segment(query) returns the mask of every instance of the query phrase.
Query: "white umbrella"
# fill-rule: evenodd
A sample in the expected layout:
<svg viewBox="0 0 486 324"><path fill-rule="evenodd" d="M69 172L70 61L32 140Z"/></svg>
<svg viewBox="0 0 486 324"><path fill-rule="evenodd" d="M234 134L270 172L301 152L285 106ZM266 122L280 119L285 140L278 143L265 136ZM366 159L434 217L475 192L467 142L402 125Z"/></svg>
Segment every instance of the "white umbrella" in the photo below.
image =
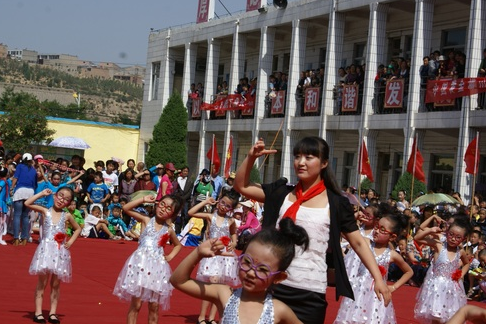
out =
<svg viewBox="0 0 486 324"><path fill-rule="evenodd" d="M56 139L49 144L49 146L68 148L75 149L80 149L84 150L90 148L90 146L82 139L76 137L64 136L65 137L60 137Z"/></svg>

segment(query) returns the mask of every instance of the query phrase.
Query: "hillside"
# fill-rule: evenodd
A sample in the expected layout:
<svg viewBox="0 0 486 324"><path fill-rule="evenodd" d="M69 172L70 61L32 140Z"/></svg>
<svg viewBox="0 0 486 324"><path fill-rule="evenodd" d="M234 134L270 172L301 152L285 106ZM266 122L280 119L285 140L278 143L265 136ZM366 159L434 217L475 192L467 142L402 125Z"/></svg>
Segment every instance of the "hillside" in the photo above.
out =
<svg viewBox="0 0 486 324"><path fill-rule="evenodd" d="M134 84L115 80L104 80L97 78L79 78L66 73L36 65L9 59L0 59L0 96L7 87L14 87L14 91L23 91L36 96L39 101L55 101L64 107L67 111L71 111L69 118L77 118L78 109L72 108L77 106L73 97L73 92L81 93L81 108L85 119L112 123L139 124L143 94L143 88Z"/></svg>

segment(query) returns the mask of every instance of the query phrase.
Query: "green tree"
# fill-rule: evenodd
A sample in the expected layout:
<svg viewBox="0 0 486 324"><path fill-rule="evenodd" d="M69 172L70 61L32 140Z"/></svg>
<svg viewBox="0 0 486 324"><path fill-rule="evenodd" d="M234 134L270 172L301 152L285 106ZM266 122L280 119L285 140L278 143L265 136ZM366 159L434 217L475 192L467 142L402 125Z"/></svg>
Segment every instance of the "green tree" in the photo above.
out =
<svg viewBox="0 0 486 324"><path fill-rule="evenodd" d="M251 170L250 175L250 182L257 183L261 183L260 173L257 167L254 165Z"/></svg>
<svg viewBox="0 0 486 324"><path fill-rule="evenodd" d="M425 192L427 191L425 183L420 181L415 178L414 181L413 195L413 199L410 198L411 193L412 179L412 175L406 171L398 180L392 192L392 196L396 201L398 198L398 192L403 189L406 193L406 201L412 202L418 196L419 192Z"/></svg>
<svg viewBox="0 0 486 324"><path fill-rule="evenodd" d="M370 178L366 177L361 181L361 191L366 191L370 189L371 187L372 189L372 182L368 179Z"/></svg>
<svg viewBox="0 0 486 324"><path fill-rule="evenodd" d="M179 93L174 92L169 99L168 103L164 108L157 124L154 126L152 138L149 143L149 149L146 155L145 160L148 166L154 165L161 163L173 162L176 167L186 165L187 163L187 147L186 143L187 131L187 111Z"/></svg>
<svg viewBox="0 0 486 324"><path fill-rule="evenodd" d="M4 112L0 117L0 135L5 147L9 150L20 152L24 152L31 144L39 144L52 141L51 136L56 132L48 128L46 116L47 116L47 109L37 100L35 96L22 92L15 93L12 88L6 88L0 99L0 110Z"/></svg>

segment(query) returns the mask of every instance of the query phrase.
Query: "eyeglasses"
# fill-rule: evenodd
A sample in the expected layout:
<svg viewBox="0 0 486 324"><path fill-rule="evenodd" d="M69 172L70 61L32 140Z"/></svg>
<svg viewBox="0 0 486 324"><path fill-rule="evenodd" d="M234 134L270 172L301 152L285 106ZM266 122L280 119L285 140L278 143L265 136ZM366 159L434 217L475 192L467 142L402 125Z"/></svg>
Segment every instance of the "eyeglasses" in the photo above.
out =
<svg viewBox="0 0 486 324"><path fill-rule="evenodd" d="M220 206L224 208L229 211L233 209L234 208L230 205L225 204L223 201L219 201L218 204Z"/></svg>
<svg viewBox="0 0 486 324"><path fill-rule="evenodd" d="M58 200L65 202L69 202L71 199L72 198L68 196L67 198L66 196L59 194L61 193L56 193L56 196Z"/></svg>
<svg viewBox="0 0 486 324"><path fill-rule="evenodd" d="M253 270L255 273L256 277L257 277L262 280L265 280L272 276L277 274L281 272L282 271L271 271L269 266L265 264L259 264L255 265L253 260L250 256L246 254L243 254L238 257L238 264L240 269L245 272L250 272L248 271Z"/></svg>
<svg viewBox="0 0 486 324"><path fill-rule="evenodd" d="M379 222L378 224L377 222L374 227L374 229L378 231L381 234L386 234L393 235L394 233L390 231L387 230L384 226L380 226Z"/></svg>
<svg viewBox="0 0 486 324"><path fill-rule="evenodd" d="M172 211L172 207L164 202L165 201L161 201L158 205L159 208L162 209L167 210L165 211L170 212Z"/></svg>
<svg viewBox="0 0 486 324"><path fill-rule="evenodd" d="M447 235L450 239L455 239L457 241L462 241L464 237L465 236L459 235L457 235L449 231L448 230Z"/></svg>

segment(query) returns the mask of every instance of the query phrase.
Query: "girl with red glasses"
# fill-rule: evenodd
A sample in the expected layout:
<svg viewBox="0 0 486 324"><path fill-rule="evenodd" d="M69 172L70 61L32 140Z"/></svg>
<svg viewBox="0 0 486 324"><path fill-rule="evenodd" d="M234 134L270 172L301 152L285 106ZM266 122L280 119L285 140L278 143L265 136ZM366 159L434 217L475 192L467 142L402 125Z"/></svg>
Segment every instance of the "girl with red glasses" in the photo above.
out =
<svg viewBox="0 0 486 324"><path fill-rule="evenodd" d="M415 306L415 318L421 323L430 323L434 324L447 322L459 309L467 303L467 297L464 289L463 278L469 269L469 259L461 246L471 232L472 228L467 216L456 215L452 224L448 228L439 225L446 222L438 217L435 217L440 224L437 226L424 228L424 224L422 224L420 229L415 236L415 241L429 245L434 250L434 254L432 262L417 296L417 302Z"/></svg>
<svg viewBox="0 0 486 324"><path fill-rule="evenodd" d="M209 197L205 200L197 204L188 211L189 217L195 217L205 219L208 223L208 238L215 239L226 236L229 240L224 254L202 260L198 269L196 278L203 282L225 284L234 287L238 286L240 282L237 275L237 257L235 253L235 249L237 242L237 227L234 218L230 216L238 203L240 195L234 190L224 192L221 198L217 202L213 197ZM215 318L217 310L216 304L203 299L200 313L198 319L198 323L207 323L212 324L216 323ZM205 205L212 205L213 209L212 213L203 212ZM206 322L206 314L209 307L211 307L209 314L209 320Z"/></svg>
<svg viewBox="0 0 486 324"><path fill-rule="evenodd" d="M286 270L296 254L296 246L305 251L309 244L309 237L304 229L289 219L285 219L280 222L280 229L268 228L257 233L251 237L245 249L238 259L238 277L241 282L241 287L234 290L227 285L199 281L190 278L191 271L198 262L222 254L225 246L222 241L214 238L205 241L181 262L171 277L171 282L175 288L191 296L214 302L222 317L219 324L244 323L276 323L303 324L286 304L272 297L270 286L281 282L287 278ZM198 323L211 323L206 320Z"/></svg>
<svg viewBox="0 0 486 324"><path fill-rule="evenodd" d="M347 297L343 298L334 324L339 324L354 323L371 324L386 323L390 324L397 323L393 306L391 302L386 306L377 297L371 289L376 283L368 270L361 261L357 265L356 278L350 278L354 295L354 300ZM392 214L387 205L383 203L379 207L380 220L376 222L373 232L372 239L366 238L367 243L369 245L382 274L381 281L386 284L388 274L388 270L390 263L394 263L402 270L403 274L394 284L388 287L391 293L395 292L399 287L408 282L413 275L413 271L400 254L390 248L390 243L394 241L397 237L408 224L408 219L404 216L400 214Z"/></svg>

